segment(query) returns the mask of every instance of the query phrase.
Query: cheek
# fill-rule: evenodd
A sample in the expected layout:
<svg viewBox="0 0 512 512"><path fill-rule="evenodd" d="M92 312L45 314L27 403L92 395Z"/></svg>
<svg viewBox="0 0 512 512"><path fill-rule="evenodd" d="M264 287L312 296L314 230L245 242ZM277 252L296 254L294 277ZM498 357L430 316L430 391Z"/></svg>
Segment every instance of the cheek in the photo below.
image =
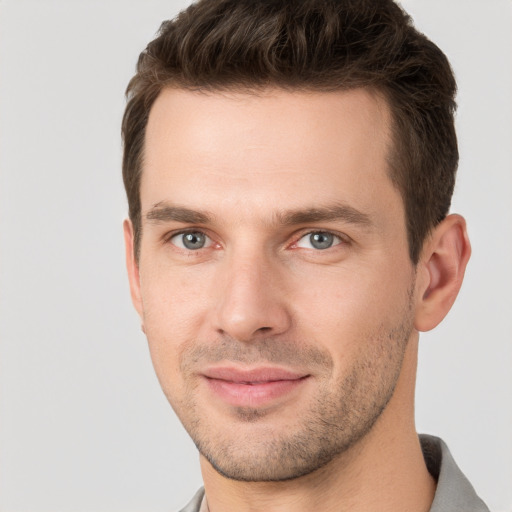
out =
<svg viewBox="0 0 512 512"><path fill-rule="evenodd" d="M197 341L205 312L205 305L204 296L197 280L191 280L185 275L179 273L161 272L153 267L152 271L141 275L141 292L142 296L144 328L148 341L151 357L158 377L164 390L168 388L170 383L176 384L180 374L179 361L180 353L189 345Z"/></svg>
<svg viewBox="0 0 512 512"><path fill-rule="evenodd" d="M410 277L390 266L384 270L375 268L341 269L327 273L303 273L307 278L295 283L294 290L291 294L294 298L293 302L294 316L298 323L299 329L328 346L329 350L339 353L341 358L347 357L346 353L352 345L357 345L364 339L388 326L391 328L402 321L409 305L410 288L412 283Z"/></svg>
<svg viewBox="0 0 512 512"><path fill-rule="evenodd" d="M175 339L180 339L197 324L197 317L201 316L207 294L205 288L205 279L199 272L162 265L157 261L150 261L145 264L146 271L141 273L141 290L145 327L159 337L165 338L171 336Z"/></svg>

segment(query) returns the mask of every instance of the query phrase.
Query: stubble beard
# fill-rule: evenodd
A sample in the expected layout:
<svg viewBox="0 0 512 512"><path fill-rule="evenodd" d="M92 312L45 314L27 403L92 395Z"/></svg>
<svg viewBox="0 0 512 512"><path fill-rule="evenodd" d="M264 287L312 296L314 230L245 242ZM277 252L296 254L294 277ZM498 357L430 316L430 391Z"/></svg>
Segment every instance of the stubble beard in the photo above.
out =
<svg viewBox="0 0 512 512"><path fill-rule="evenodd" d="M362 340L362 347L347 374L333 381L332 376L334 363L329 353L321 350L316 346L264 339L244 344L226 337L219 344L191 348L181 354L181 370L185 376L198 361L218 362L223 360L243 362L247 364L265 362L276 364L283 363L317 369L322 368L320 383L314 401L293 426L275 432L265 420L267 414L280 414L256 408L244 407L236 408L226 426L211 423L195 400L194 385L190 385L184 398L178 402L168 398L199 451L221 475L233 480L252 482L276 482L298 478L318 470L345 453L369 433L385 409L393 395L400 373L408 341L413 328L410 304L408 310L395 327L382 327ZM233 416L237 424L233 428Z"/></svg>

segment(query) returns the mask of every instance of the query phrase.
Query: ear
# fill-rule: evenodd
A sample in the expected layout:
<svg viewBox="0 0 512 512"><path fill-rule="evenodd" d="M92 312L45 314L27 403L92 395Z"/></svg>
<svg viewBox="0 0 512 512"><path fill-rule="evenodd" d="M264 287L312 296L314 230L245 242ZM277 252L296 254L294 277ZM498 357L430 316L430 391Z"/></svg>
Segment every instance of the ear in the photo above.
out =
<svg viewBox="0 0 512 512"><path fill-rule="evenodd" d="M143 318L143 311L140 288L140 278L138 264L135 256L134 247L134 235L133 226L130 220L126 219L123 224L125 247L125 251L126 263L130 287L131 296L133 304L139 315L142 322Z"/></svg>
<svg viewBox="0 0 512 512"><path fill-rule="evenodd" d="M459 215L448 215L434 230L425 243L421 258L418 264L417 281L417 305L415 319L415 328L420 331L429 331L438 325L443 319L451 308L461 287L466 267L470 257L471 249L464 218Z"/></svg>

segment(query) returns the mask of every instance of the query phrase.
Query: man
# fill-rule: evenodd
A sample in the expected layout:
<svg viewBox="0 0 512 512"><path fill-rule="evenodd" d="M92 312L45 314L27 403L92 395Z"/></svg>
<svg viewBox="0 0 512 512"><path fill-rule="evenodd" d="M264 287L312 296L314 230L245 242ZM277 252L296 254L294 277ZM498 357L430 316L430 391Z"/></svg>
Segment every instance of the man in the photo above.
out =
<svg viewBox="0 0 512 512"><path fill-rule="evenodd" d="M457 467L443 441L417 434L414 425L414 388L419 332L433 329L449 311L460 288L471 250L463 217L448 214L458 157L453 121L456 85L445 55L413 27L407 15L390 0L260 0L202 0L162 26L159 35L140 56L136 75L128 86L128 103L123 122L124 152L123 173L131 218L125 222L126 255L132 298L146 333L155 369L166 396L199 449L204 486L184 510L206 512L340 510L363 511L488 511Z"/></svg>

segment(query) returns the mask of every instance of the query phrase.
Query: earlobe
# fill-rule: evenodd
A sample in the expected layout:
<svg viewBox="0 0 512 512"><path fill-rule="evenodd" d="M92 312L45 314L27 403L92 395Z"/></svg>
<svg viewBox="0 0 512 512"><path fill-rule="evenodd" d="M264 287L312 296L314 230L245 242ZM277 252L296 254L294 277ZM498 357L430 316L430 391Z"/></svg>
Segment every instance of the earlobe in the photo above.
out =
<svg viewBox="0 0 512 512"><path fill-rule="evenodd" d="M422 276L417 282L418 304L416 309L415 324L416 329L420 331L427 331L432 329L440 323L451 308L461 287L466 267L471 253L471 249L464 218L459 215L448 215L434 230L426 243L419 263L418 276Z"/></svg>
<svg viewBox="0 0 512 512"><path fill-rule="evenodd" d="M141 319L141 323L143 320L143 312L140 288L140 280L138 264L135 256L134 245L134 237L133 226L130 220L126 219L123 224L125 247L125 252L126 264L130 287L130 291L133 304ZM141 329L144 330L143 324Z"/></svg>

